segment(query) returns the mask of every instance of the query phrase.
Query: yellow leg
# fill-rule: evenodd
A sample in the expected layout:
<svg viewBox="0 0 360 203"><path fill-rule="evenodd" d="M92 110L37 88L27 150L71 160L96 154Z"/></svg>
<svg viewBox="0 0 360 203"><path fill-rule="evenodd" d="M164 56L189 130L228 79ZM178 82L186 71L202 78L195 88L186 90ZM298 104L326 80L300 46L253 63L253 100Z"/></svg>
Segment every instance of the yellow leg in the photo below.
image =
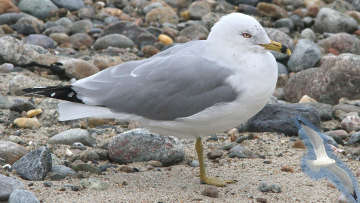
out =
<svg viewBox="0 0 360 203"><path fill-rule="evenodd" d="M216 186L221 187L225 186L227 183L231 183L234 181L225 181L212 177L207 177L204 162L203 151L203 147L202 142L200 137L197 137L195 145L196 152L197 152L200 169L200 179L201 183L212 185Z"/></svg>

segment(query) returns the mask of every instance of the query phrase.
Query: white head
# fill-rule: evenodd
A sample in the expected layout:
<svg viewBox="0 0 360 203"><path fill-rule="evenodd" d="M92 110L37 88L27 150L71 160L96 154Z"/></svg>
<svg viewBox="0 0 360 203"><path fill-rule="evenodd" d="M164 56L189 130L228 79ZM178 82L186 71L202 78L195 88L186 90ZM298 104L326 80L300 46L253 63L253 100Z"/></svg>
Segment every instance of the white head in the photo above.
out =
<svg viewBox="0 0 360 203"><path fill-rule="evenodd" d="M212 28L207 40L216 41L228 41L232 43L241 44L241 46L257 46L260 44L269 44L270 40L264 29L257 20L253 17L244 14L238 13L232 13L222 17Z"/></svg>

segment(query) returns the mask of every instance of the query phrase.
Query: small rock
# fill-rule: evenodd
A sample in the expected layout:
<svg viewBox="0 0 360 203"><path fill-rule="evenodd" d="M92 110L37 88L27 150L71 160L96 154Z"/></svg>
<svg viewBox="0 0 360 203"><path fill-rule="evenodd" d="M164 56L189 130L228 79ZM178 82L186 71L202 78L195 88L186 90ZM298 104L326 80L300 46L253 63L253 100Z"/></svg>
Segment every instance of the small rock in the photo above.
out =
<svg viewBox="0 0 360 203"><path fill-rule="evenodd" d="M46 181L44 182L43 183L44 187L52 187L53 185L53 183L51 182Z"/></svg>
<svg viewBox="0 0 360 203"><path fill-rule="evenodd" d="M85 162L90 161L100 160L100 156L98 154L95 150L88 150L81 152L80 157L81 160Z"/></svg>
<svg viewBox="0 0 360 203"><path fill-rule="evenodd" d="M71 11L75 11L80 9L84 7L85 6L83 0L52 0L52 1L57 7L61 8L65 8Z"/></svg>
<svg viewBox="0 0 360 203"><path fill-rule="evenodd" d="M71 35L69 39L69 41L74 49L81 50L87 49L91 47L93 43L93 40L88 34L84 33L76 33L72 35Z"/></svg>
<svg viewBox="0 0 360 203"><path fill-rule="evenodd" d="M12 192L17 189L23 189L24 187L23 183L20 181L14 178L6 176L0 174L0 201L4 201L8 200L9 197Z"/></svg>
<svg viewBox="0 0 360 203"><path fill-rule="evenodd" d="M297 72L308 68L314 67L320 59L321 57L321 52L319 47L313 42L307 39L300 39L296 45L294 50L289 59L288 64L289 69L293 72Z"/></svg>
<svg viewBox="0 0 360 203"><path fill-rule="evenodd" d="M162 167L162 163L160 161L150 160L152 161L148 161L147 163L152 166L155 167Z"/></svg>
<svg viewBox="0 0 360 203"><path fill-rule="evenodd" d="M198 20L200 19L207 14L210 13L211 10L210 6L208 2L204 0L200 0L202 1L194 1L189 7L189 14L191 19L195 19Z"/></svg>
<svg viewBox="0 0 360 203"><path fill-rule="evenodd" d="M167 35L163 34L161 34L158 36L158 40L165 45L169 45L173 44L173 40Z"/></svg>
<svg viewBox="0 0 360 203"><path fill-rule="evenodd" d="M18 6L21 11L26 13L30 13L33 16L43 19L53 16L58 9L58 7L54 4L53 4L51 0L21 0Z"/></svg>
<svg viewBox="0 0 360 203"><path fill-rule="evenodd" d="M110 34L103 37L97 39L94 44L94 48L98 50L101 49L105 49L111 46L112 47L125 48L132 47L134 46L134 42L132 40L125 36L120 34Z"/></svg>
<svg viewBox="0 0 360 203"><path fill-rule="evenodd" d="M256 202L261 203L267 203L267 199L261 197L257 197L259 198L256 198Z"/></svg>
<svg viewBox="0 0 360 203"><path fill-rule="evenodd" d="M269 185L267 183L263 182L259 185L258 189L262 192L268 192L279 193L281 192L281 188L280 186L275 184Z"/></svg>
<svg viewBox="0 0 360 203"><path fill-rule="evenodd" d="M3 0L1 1L0 2L0 14L11 12L20 12L19 8L10 0Z"/></svg>
<svg viewBox="0 0 360 203"><path fill-rule="evenodd" d="M147 45L143 46L141 50L143 53L145 57L150 57L160 52L160 50L155 47L151 45Z"/></svg>
<svg viewBox="0 0 360 203"><path fill-rule="evenodd" d="M67 59L62 59L58 61L58 62L62 64L61 69L62 67L65 71L66 75L70 78L74 78L79 79L87 77L96 73L100 70L95 66L86 61L81 59L71 58L65 58Z"/></svg>
<svg viewBox="0 0 360 203"><path fill-rule="evenodd" d="M20 175L23 178L27 180L43 180L44 178L51 169L52 168L51 155L49 150L45 147L41 147L36 150L30 152L25 155L14 163L13 166L16 171L16 173Z"/></svg>
<svg viewBox="0 0 360 203"><path fill-rule="evenodd" d="M346 33L336 33L338 34L334 34L327 38L319 41L318 43L320 47L322 47L325 51L327 53L331 52L331 50L335 50L337 54L337 55L341 53L347 53L360 54L360 41L356 36Z"/></svg>
<svg viewBox="0 0 360 203"><path fill-rule="evenodd" d="M355 113L351 113L351 115L346 116L341 122L341 124L342 128L348 132L356 131L360 130L360 118L358 113L354 112Z"/></svg>
<svg viewBox="0 0 360 203"><path fill-rule="evenodd" d="M207 157L210 159L215 159L220 158L223 154L223 152L219 150L214 150L212 151L207 153Z"/></svg>
<svg viewBox="0 0 360 203"><path fill-rule="evenodd" d="M293 148L304 149L306 148L304 143L300 140L296 140L293 145Z"/></svg>
<svg viewBox="0 0 360 203"><path fill-rule="evenodd" d="M151 3L143 8L143 12L146 14L152 10L156 8L159 8L164 6L159 2L154 2L152 3Z"/></svg>
<svg viewBox="0 0 360 203"><path fill-rule="evenodd" d="M48 174L48 177L52 180L61 180L67 177L68 176L72 176L76 174L76 172L72 169L68 167L61 165L54 165L51 170Z"/></svg>
<svg viewBox="0 0 360 203"><path fill-rule="evenodd" d="M235 146L230 149L228 157L229 156L231 158L237 157L238 158L255 158L258 156L256 155L251 151L243 146L242 146L238 144L238 145Z"/></svg>
<svg viewBox="0 0 360 203"><path fill-rule="evenodd" d="M11 104L7 97L3 96L0 92L0 109L7 109L11 107Z"/></svg>
<svg viewBox="0 0 360 203"><path fill-rule="evenodd" d="M316 31L321 33L325 32L336 33L343 32L347 32L351 33L355 31L357 28L357 22L351 17L338 11L334 10L330 8L321 8L315 20L315 22L314 27Z"/></svg>
<svg viewBox="0 0 360 203"><path fill-rule="evenodd" d="M24 38L24 43L29 44L31 44L35 45L40 46L46 49L54 49L56 47L56 43L52 38L45 36L47 35L37 34L32 34Z"/></svg>
<svg viewBox="0 0 360 203"><path fill-rule="evenodd" d="M279 18L283 18L287 17L287 12L281 7L271 3L261 2L257 4L256 8L257 12L258 12L262 15L278 19Z"/></svg>
<svg viewBox="0 0 360 203"><path fill-rule="evenodd" d="M206 186L204 190L202 191L202 195L214 198L218 198L219 194L219 192L217 188L218 187L210 186Z"/></svg>
<svg viewBox="0 0 360 203"><path fill-rule="evenodd" d="M71 145L76 142L79 142L87 146L89 146L91 147L96 145L96 139L90 135L88 131L83 129L77 128L73 128L75 129L71 129L67 130L55 135L49 139L48 143L53 144L62 144Z"/></svg>
<svg viewBox="0 0 360 203"><path fill-rule="evenodd" d="M312 98L307 95L304 95L299 101L298 103L316 103L317 101L316 100Z"/></svg>
<svg viewBox="0 0 360 203"><path fill-rule="evenodd" d="M19 127L22 128L39 128L41 125L37 118L18 118L14 120L14 124Z"/></svg>
<svg viewBox="0 0 360 203"><path fill-rule="evenodd" d="M205 27L201 25L191 25L187 27L180 31L179 35L185 37L190 40L202 40L206 39L209 33L209 32L206 27Z"/></svg>
<svg viewBox="0 0 360 203"><path fill-rule="evenodd" d="M191 160L191 162L190 160L188 164L192 167L199 167L199 163L198 160Z"/></svg>
<svg viewBox="0 0 360 203"><path fill-rule="evenodd" d="M5 141L0 140L0 158L4 160L6 162L4 163L12 164L27 153L27 149L22 146L13 142Z"/></svg>
<svg viewBox="0 0 360 203"><path fill-rule="evenodd" d="M40 202L32 192L22 189L15 189L11 194L9 198L8 203L40 203Z"/></svg>
<svg viewBox="0 0 360 203"><path fill-rule="evenodd" d="M100 174L101 172L101 170L97 167L91 165L80 160L77 160L73 162L70 166L73 170L78 171L76 172L83 171L88 172L96 174Z"/></svg>
<svg viewBox="0 0 360 203"><path fill-rule="evenodd" d="M282 18L274 22L274 26L277 28L285 27L289 29L290 31L294 30L295 26L294 22L289 18Z"/></svg>
<svg viewBox="0 0 360 203"><path fill-rule="evenodd" d="M93 178L89 178L89 179L86 180L86 179L81 180L80 183L83 187L99 191L107 190L110 186L109 184L98 179Z"/></svg>
<svg viewBox="0 0 360 203"><path fill-rule="evenodd" d="M281 169L281 171L286 172L288 172L293 173L294 171L294 169L289 166L282 166Z"/></svg>
<svg viewBox="0 0 360 203"><path fill-rule="evenodd" d="M25 17L20 18L13 27L17 32L25 35L34 34L40 34L44 28L44 23L40 20L32 16L23 16Z"/></svg>
<svg viewBox="0 0 360 203"><path fill-rule="evenodd" d="M155 24L157 23L161 24L168 23L177 24L178 22L178 17L175 11L170 7L158 7L160 8L155 8L148 12L145 17L145 21L150 24L155 23Z"/></svg>
<svg viewBox="0 0 360 203"><path fill-rule="evenodd" d="M87 19L83 19L85 20L81 20L74 22L70 28L70 33L74 34L77 33L87 33L92 29L93 25L91 21Z"/></svg>
<svg viewBox="0 0 360 203"><path fill-rule="evenodd" d="M30 118L34 117L42 113L43 112L42 109L31 109L33 110L29 110L26 114L27 117Z"/></svg>
<svg viewBox="0 0 360 203"><path fill-rule="evenodd" d="M140 171L136 168L134 168L126 165L121 167L118 169L122 172L129 173L139 172Z"/></svg>
<svg viewBox="0 0 360 203"><path fill-rule="evenodd" d="M109 155L110 159L119 163L128 163L141 161L145 161L156 160L161 162L164 166L171 165L180 161L184 160L184 151L183 146L176 137L161 136L156 134L151 133L147 130L143 129L135 129L120 134L113 138L109 145Z"/></svg>

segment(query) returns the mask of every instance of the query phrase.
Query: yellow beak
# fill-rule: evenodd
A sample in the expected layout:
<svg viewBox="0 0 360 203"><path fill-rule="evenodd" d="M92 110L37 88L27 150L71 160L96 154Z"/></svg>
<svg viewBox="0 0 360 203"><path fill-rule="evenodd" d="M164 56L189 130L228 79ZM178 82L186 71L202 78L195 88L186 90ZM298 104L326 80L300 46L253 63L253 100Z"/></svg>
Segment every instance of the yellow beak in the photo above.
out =
<svg viewBox="0 0 360 203"><path fill-rule="evenodd" d="M274 41L270 40L272 41L268 44L259 44L262 46L266 49L280 52L286 54L290 56L291 54L291 50L287 47L286 46L281 44L281 43Z"/></svg>

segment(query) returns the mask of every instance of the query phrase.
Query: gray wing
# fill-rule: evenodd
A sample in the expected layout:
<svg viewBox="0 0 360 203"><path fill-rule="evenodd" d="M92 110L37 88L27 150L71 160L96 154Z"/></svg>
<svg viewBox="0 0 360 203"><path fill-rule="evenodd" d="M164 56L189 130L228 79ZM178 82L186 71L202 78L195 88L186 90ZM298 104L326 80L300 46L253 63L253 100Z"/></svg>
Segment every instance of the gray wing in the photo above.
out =
<svg viewBox="0 0 360 203"><path fill-rule="evenodd" d="M213 61L195 55L181 54L174 54L177 52L169 54L163 54L143 61L126 63L111 70L103 73L101 72L78 83L73 84L73 88L77 91L79 97L87 104L104 106L115 112L129 113L138 115L155 120L172 120L193 115L207 108L220 103L231 102L237 98L237 93L225 80L231 75L231 71L219 65ZM121 75L113 74L120 68L128 69L125 74Z"/></svg>

